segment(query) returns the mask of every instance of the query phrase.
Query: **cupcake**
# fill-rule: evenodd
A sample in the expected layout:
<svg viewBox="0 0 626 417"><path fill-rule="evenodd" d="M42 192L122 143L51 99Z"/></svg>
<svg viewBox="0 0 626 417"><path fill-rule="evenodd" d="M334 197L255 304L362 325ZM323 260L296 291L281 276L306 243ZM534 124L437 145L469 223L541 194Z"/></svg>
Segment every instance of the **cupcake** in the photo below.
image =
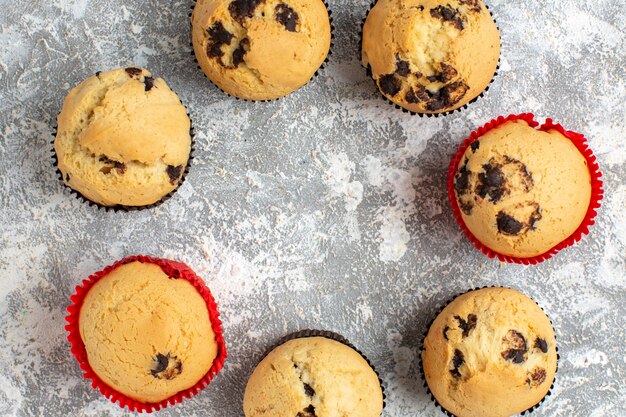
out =
<svg viewBox="0 0 626 417"><path fill-rule="evenodd" d="M157 203L177 188L186 169L191 149L190 119L178 97L161 78L153 78L150 72L142 68L129 67L106 72L100 72L84 81L70 91L65 100L58 118L58 129L54 143L57 164L64 183L88 200L104 207L142 207Z"/></svg>
<svg viewBox="0 0 626 417"><path fill-rule="evenodd" d="M187 266L171 261L138 256L123 260L91 277L78 288L67 318L72 349L87 377L93 380L93 385L113 401L132 410L151 411L180 401L204 388L222 367L226 354L219 313L210 293L203 283Z"/></svg>
<svg viewBox="0 0 626 417"><path fill-rule="evenodd" d="M539 404L549 392L555 377L558 355L554 330L549 319L538 305L528 297L512 289L500 288L486 288L466 293L456 298L441 311L430 327L424 341L422 356L423 373L428 387L440 407L457 417L508 417L528 410Z"/></svg>
<svg viewBox="0 0 626 417"><path fill-rule="evenodd" d="M323 64L329 52L331 41L331 27L328 10L322 0L198 0L192 15L192 43L198 63L208 78L222 90L235 97L252 100L270 100L285 96L305 85Z"/></svg>
<svg viewBox="0 0 626 417"><path fill-rule="evenodd" d="M521 262L528 259L543 260L559 249L580 238L583 229L588 225L601 196L601 185L595 159L588 150L582 136L565 130L560 126L549 123L538 130L534 128L537 124L530 114L501 118L488 124L466 141L451 164L449 175L449 189L452 204L458 219L472 240L476 240L479 247L485 247L503 260Z"/></svg>
<svg viewBox="0 0 626 417"><path fill-rule="evenodd" d="M308 417L341 416L380 417L383 407L383 392L377 375L366 359L339 336L328 332L307 332L290 336L290 340L283 343L271 351L258 365L249 379L245 391L243 405L245 417L282 417L289 416Z"/></svg>
<svg viewBox="0 0 626 417"><path fill-rule="evenodd" d="M381 93L395 104L411 112L423 114L437 114L455 110L477 98L487 87L493 78L498 65L500 52L500 38L497 26L485 4L480 0L379 0L370 11L363 26L362 41L362 64L368 68Z"/></svg>

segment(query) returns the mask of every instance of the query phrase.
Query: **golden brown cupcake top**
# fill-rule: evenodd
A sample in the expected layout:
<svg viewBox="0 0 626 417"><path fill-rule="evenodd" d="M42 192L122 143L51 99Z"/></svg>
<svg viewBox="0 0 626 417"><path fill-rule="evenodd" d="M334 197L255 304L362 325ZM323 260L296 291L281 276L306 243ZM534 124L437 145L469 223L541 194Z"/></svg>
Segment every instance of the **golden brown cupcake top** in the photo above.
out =
<svg viewBox="0 0 626 417"><path fill-rule="evenodd" d="M341 416L380 417L383 405L382 391L377 375L362 356L351 348L337 341L322 337L309 337L291 340L276 348L259 363L249 380L245 390L243 406L245 417L283 417L287 416L312 417L337 417Z"/></svg>
<svg viewBox="0 0 626 417"><path fill-rule="evenodd" d="M150 72L142 68L129 67L100 73L87 79L71 90L65 99L62 110L58 117L58 130L54 145L60 170L65 183L89 199L104 206L124 205L131 206L142 206L154 203L176 188L187 164L191 147L190 120L178 97L161 78L153 78Z"/></svg>
<svg viewBox="0 0 626 417"><path fill-rule="evenodd" d="M525 295L514 290L502 288L489 288L469 292L458 297L443 309L431 326L426 337L422 354L424 372L429 388L441 406L458 417L508 417L526 410L540 402L548 392L552 384L557 367L556 339L550 320L536 303Z"/></svg>
<svg viewBox="0 0 626 417"><path fill-rule="evenodd" d="M328 12L322 0L199 0L194 9L192 17L192 33L194 50L200 66L210 80L227 93L240 98L255 100L275 99L289 94L307 83L324 62L330 49L331 31Z"/></svg>

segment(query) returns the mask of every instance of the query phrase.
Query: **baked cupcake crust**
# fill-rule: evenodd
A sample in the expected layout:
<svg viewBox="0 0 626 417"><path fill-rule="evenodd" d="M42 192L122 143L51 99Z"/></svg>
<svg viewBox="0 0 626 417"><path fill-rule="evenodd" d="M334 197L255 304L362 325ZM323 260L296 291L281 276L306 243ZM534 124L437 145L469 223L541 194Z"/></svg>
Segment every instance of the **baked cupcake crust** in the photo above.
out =
<svg viewBox="0 0 626 417"><path fill-rule="evenodd" d="M533 128L525 121L517 120L508 122L486 133L468 147L460 162L454 179L455 193L463 221L471 233L483 244L494 251L503 255L527 258L545 253L574 233L583 221L589 207L592 192L590 171L585 158L571 141L556 130L540 131Z"/></svg>
<svg viewBox="0 0 626 417"><path fill-rule="evenodd" d="M369 13L363 27L362 52L362 64L371 69L372 75L381 93L394 103L412 112L429 114L446 112L460 108L480 95L490 83L497 68L500 52L500 38L498 29L485 4L480 0L379 0Z"/></svg>
<svg viewBox="0 0 626 417"><path fill-rule="evenodd" d="M195 385L210 369L217 355L218 347L212 327L206 302L191 283L187 280L169 278L158 265L135 261L118 267L100 279L89 291L82 304L79 317L79 329L91 368L110 387L132 399L146 403L157 403Z"/></svg>
<svg viewBox="0 0 626 417"><path fill-rule="evenodd" d="M360 354L342 343L323 337L309 337L291 340L276 348L259 363L249 380L245 390L243 406L245 417L280 417L289 416L312 417L327 417L347 415L363 417L380 417L383 406L383 395L377 375Z"/></svg>
<svg viewBox="0 0 626 417"><path fill-rule="evenodd" d="M129 67L100 73L85 80L68 93L58 118L58 129L54 144L58 164L64 183L90 200L103 206L146 206L157 202L177 188L187 165L191 149L190 120L178 97L161 78L153 78L150 72L142 68Z"/></svg>
<svg viewBox="0 0 626 417"><path fill-rule="evenodd" d="M192 43L199 65L209 79L225 92L236 97L253 100L268 100L282 97L304 86L314 75L324 62L329 52L331 40L331 29L328 11L321 0L198 0L192 15Z"/></svg>
<svg viewBox="0 0 626 417"><path fill-rule="evenodd" d="M458 297L445 307L432 324L425 339L422 357L424 374L429 388L441 406L458 417L508 417L522 412L536 405L547 395L554 380L558 358L554 331L549 319L535 302L523 294L511 289L501 288L488 288L469 292Z"/></svg>

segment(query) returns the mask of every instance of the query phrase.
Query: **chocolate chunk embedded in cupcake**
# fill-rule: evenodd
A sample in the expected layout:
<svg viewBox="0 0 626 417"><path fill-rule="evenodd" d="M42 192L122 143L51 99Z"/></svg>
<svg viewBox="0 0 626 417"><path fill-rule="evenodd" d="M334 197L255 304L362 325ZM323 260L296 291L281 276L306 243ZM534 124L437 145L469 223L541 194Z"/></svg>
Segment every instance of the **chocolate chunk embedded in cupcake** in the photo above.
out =
<svg viewBox="0 0 626 417"><path fill-rule="evenodd" d="M581 144L580 135L568 132L558 126L535 129L537 123L532 120L532 115L519 115L493 122L481 129L482 134L472 134L472 140L466 141L450 168L449 184L452 202L459 218L468 233L482 245L500 256L527 259L555 251L556 247L574 236L589 215L590 208L596 205L601 193L600 185L595 184L599 175L593 158L580 151L575 142Z"/></svg>
<svg viewBox="0 0 626 417"><path fill-rule="evenodd" d="M443 113L460 108L479 96L486 88L493 78L498 64L500 52L500 38L498 29L485 4L480 0L452 0L443 2L439 0L379 0L370 11L364 24L362 37L362 63L371 70L372 76L382 94L394 103L412 112L427 114Z"/></svg>
<svg viewBox="0 0 626 417"><path fill-rule="evenodd" d="M433 322L424 341L422 356L423 371L429 388L439 405L445 410L457 417L508 417L525 411L540 403L549 392L555 377L558 356L554 331L549 318L533 300L515 290L503 288L487 288L464 293L446 306Z"/></svg>
<svg viewBox="0 0 626 417"><path fill-rule="evenodd" d="M383 407L383 395L380 383L377 375L360 353L343 343L327 337L299 337L288 341L272 350L258 365L249 380L245 390L243 408L246 417L280 417L289 416L306 417L341 416L380 417Z"/></svg>
<svg viewBox="0 0 626 417"><path fill-rule="evenodd" d="M57 161L64 183L87 199L101 206L110 207L120 206L135 207L149 206L158 202L178 187L188 162L191 149L190 120L178 97L161 78L153 78L150 72L142 68L129 67L106 72L100 72L84 81L70 91L64 102L62 110L58 117L58 129L54 144Z"/></svg>
<svg viewBox="0 0 626 417"><path fill-rule="evenodd" d="M232 96L253 100L268 100L283 97L305 85L323 64L329 52L331 40L331 28L329 14L322 0L198 0L192 15L192 42L198 62L207 77L221 89Z"/></svg>
<svg viewBox="0 0 626 417"><path fill-rule="evenodd" d="M132 410L151 411L179 401L196 393L206 386L223 365L226 354L219 315L211 294L200 279L186 265L166 260L137 256L123 260L91 277L77 288L77 294L72 299L74 303L69 309L68 326L74 353L94 385L113 401L118 401Z"/></svg>

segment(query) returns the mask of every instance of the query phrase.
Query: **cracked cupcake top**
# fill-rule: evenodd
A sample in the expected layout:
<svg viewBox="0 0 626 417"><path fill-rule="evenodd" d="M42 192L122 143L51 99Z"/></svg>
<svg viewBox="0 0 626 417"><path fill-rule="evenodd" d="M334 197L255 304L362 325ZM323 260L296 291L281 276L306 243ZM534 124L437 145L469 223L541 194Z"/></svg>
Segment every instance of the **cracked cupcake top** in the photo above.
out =
<svg viewBox="0 0 626 417"><path fill-rule="evenodd" d="M345 416L378 417L382 414L383 402L382 391L376 374L361 355L351 348L339 342L323 337L310 337L291 340L276 348L259 363L249 380L244 395L244 413L246 417L334 417Z"/></svg>
<svg viewBox="0 0 626 417"><path fill-rule="evenodd" d="M429 388L442 407L459 417L507 417L524 411L540 402L550 389L556 372L557 362L556 339L550 320L535 302L523 294L511 289L499 288L488 288L469 292L458 297L443 309L431 326L425 340L422 355L424 372Z"/></svg>
<svg viewBox="0 0 626 417"><path fill-rule="evenodd" d="M441 113L459 108L481 94L493 77L498 63L500 51L500 39L497 27L482 0L379 0L369 13L363 28L362 61L371 71L380 91L390 100L408 110L419 113Z"/></svg>
<svg viewBox="0 0 626 417"><path fill-rule="evenodd" d="M585 158L569 140L556 131L542 132L532 128L523 120L508 122L490 131L471 144L460 161L454 183L456 196L464 223L475 237L492 250L500 254L524 258L531 257L545 253L575 232L585 217L591 198L591 178Z"/></svg>
<svg viewBox="0 0 626 417"><path fill-rule="evenodd" d="M329 51L331 34L328 12L322 0L198 0L192 15L192 34L194 50L200 66L210 80L227 93L240 98L255 100L275 99L289 94L307 83L324 62Z"/></svg>
<svg viewBox="0 0 626 417"><path fill-rule="evenodd" d="M129 67L106 72L100 72L84 81L70 91L64 102L62 110L58 117L58 129L54 146L63 180L69 186L90 200L105 206L123 205L132 206L142 206L155 203L177 187L187 164L191 148L190 121L178 97L161 78L153 78L150 72L142 68Z"/></svg>
<svg viewBox="0 0 626 417"><path fill-rule="evenodd" d="M99 280L89 291L80 310L79 326L80 334L85 346L90 366L103 381L117 391L135 400L147 403L159 402L194 385L209 371L217 354L217 346L205 301L189 281L168 277L158 265L136 261L118 267Z"/></svg>

